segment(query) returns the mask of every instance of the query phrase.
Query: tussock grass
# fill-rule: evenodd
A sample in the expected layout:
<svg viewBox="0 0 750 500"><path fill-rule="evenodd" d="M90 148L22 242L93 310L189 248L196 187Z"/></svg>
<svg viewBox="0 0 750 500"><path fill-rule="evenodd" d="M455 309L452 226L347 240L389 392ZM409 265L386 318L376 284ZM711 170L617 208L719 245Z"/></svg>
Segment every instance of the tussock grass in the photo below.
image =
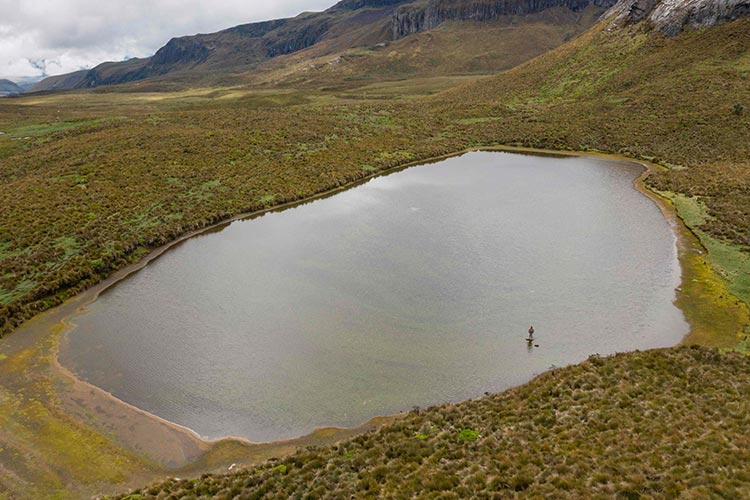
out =
<svg viewBox="0 0 750 500"><path fill-rule="evenodd" d="M606 358L593 357L580 365L551 370L522 387L472 401L415 411L390 425L331 447L304 449L285 459L269 461L254 468L225 475L206 474L197 479L165 481L130 493L144 499L185 498L509 498L676 498L743 498L750 495L750 476L745 465L750 457L750 362L743 356L697 347L683 347L674 349L622 354Z"/></svg>

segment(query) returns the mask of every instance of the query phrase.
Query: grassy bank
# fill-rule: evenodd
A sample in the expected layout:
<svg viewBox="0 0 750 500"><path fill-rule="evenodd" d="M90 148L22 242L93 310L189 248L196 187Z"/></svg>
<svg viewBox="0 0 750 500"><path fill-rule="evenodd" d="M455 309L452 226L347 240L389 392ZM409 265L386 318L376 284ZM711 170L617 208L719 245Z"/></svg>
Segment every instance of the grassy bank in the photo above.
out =
<svg viewBox="0 0 750 500"><path fill-rule="evenodd" d="M414 412L388 426L331 447L307 449L257 467L225 475L205 475L195 480L172 480L140 489L117 498L377 498L502 498L514 496L568 498L712 497L739 498L750 495L750 476L745 466L750 457L747 427L750 409L750 364L740 355L723 355L704 347L681 348L624 354L608 358L592 358L580 365L551 370L524 386L481 399Z"/></svg>
<svg viewBox="0 0 750 500"><path fill-rule="evenodd" d="M677 240L678 257L681 269L681 283L677 290L675 303L683 313L690 326L690 332L682 343L688 345L697 345L744 351L750 322L750 310L739 294L733 293L732 288L733 282L720 272L712 258L714 254L707 251L701 232L695 221L686 216L685 207L679 203L684 196L655 191L647 185L650 177L663 171L663 167L646 162L647 171L636 181L636 188L656 201L667 219L672 223ZM734 246L725 242L714 243L721 248L729 249Z"/></svg>

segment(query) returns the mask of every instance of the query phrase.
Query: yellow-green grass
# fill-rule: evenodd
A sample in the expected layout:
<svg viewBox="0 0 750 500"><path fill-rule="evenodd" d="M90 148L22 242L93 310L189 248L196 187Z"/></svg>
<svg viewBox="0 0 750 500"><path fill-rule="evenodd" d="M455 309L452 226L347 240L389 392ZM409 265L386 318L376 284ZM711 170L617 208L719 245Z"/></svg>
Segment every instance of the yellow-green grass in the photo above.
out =
<svg viewBox="0 0 750 500"><path fill-rule="evenodd" d="M676 303L683 312L691 325L691 331L684 343L735 349L746 352L750 337L750 311L748 307L749 291L747 285L750 276L749 255L736 245L720 241L699 229L705 221L705 208L697 199L678 194L661 192L660 195L669 199L686 225L691 228L690 232L683 232L680 256L682 271L682 281Z"/></svg>
<svg viewBox="0 0 750 500"><path fill-rule="evenodd" d="M731 293L732 287L730 282L716 272L717 267L714 259L716 250L731 248L732 245L715 242L713 246L708 247L691 232L685 231L682 236L683 244L680 250L680 257L682 272L682 283L678 292L676 304L683 312L691 327L690 333L683 343L734 349L745 340L745 334L750 323L750 316L747 304ZM706 248L712 249L706 254Z"/></svg>
<svg viewBox="0 0 750 500"><path fill-rule="evenodd" d="M5 356L0 365L0 463L4 464L0 472L0 494L4 493L11 498L78 498L96 493L105 485L121 484L136 477L150 466L143 458L118 446L107 436L96 432L62 410L59 403L57 385L62 381L50 374L50 364L47 356L52 340L48 337L27 348ZM146 480L154 474L140 479Z"/></svg>
<svg viewBox="0 0 750 500"><path fill-rule="evenodd" d="M699 229L704 226L709 218L705 204L695 197L690 197L680 194L669 193L667 194L688 226L692 228L708 252L711 262L716 270L729 284L729 291L746 302L750 304L750 254L737 245L730 245Z"/></svg>

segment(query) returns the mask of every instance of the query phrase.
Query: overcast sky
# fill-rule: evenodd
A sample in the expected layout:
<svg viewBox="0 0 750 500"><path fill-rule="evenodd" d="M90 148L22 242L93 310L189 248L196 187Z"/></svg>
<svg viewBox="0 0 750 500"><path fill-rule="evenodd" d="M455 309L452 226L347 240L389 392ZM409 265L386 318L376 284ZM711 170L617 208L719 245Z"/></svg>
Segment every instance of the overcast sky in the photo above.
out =
<svg viewBox="0 0 750 500"><path fill-rule="evenodd" d="M200 33L206 33L249 22L292 16L304 11L319 11L331 6L336 0L0 0L0 78L54 75L91 67L101 62L151 55L172 37Z"/></svg>

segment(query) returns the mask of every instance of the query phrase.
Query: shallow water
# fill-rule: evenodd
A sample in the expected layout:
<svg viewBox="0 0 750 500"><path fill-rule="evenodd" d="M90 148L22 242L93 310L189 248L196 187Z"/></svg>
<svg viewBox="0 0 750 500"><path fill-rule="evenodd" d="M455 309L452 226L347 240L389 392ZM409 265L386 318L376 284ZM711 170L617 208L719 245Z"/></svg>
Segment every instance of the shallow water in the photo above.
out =
<svg viewBox="0 0 750 500"><path fill-rule="evenodd" d="M656 204L631 187L642 167L591 158L554 158L502 153L472 153L381 177L331 197L245 221L188 240L106 292L79 317L61 352L61 361L86 380L143 409L190 428L207 437L236 436L262 441L298 436L324 425L354 426L374 416L442 402L461 400L522 383L550 367L579 362L590 355L674 345L689 329L673 302L680 275L674 236ZM529 324L535 325L538 348L524 341Z"/></svg>

